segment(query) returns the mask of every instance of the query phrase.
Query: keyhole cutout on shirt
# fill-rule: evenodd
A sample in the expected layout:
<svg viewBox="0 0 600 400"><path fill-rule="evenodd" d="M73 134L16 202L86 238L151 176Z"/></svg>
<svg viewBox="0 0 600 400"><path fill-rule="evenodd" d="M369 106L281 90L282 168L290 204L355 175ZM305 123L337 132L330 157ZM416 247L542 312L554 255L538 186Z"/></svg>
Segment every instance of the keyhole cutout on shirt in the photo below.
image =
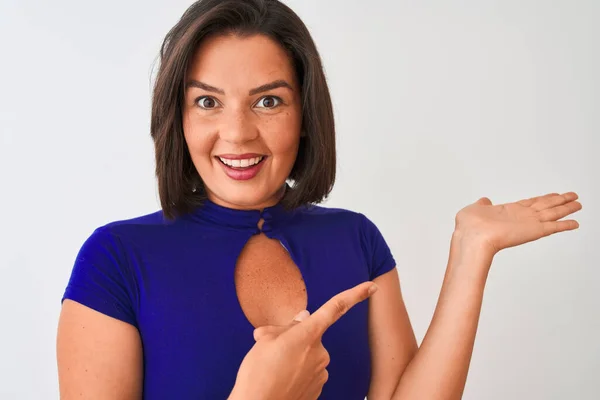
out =
<svg viewBox="0 0 600 400"><path fill-rule="evenodd" d="M255 327L270 325L287 325L297 313L307 308L307 296L306 287L301 272L279 240L268 238L263 232L251 237L242 250L236 263L235 272L235 283L237 295L241 308L249 322ZM262 227L262 219L257 226Z"/></svg>

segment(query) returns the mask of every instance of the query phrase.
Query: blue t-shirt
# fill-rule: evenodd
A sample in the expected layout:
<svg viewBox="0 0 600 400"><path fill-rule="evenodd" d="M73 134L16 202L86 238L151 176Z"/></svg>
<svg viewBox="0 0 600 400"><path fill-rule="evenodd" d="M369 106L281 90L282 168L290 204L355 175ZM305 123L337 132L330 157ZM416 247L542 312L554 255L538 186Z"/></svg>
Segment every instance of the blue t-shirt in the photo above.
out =
<svg viewBox="0 0 600 400"><path fill-rule="evenodd" d="M395 262L388 246L376 226L361 213L312 205L289 211L278 205L263 210L233 210L207 201L193 212L173 220L166 220L161 211L128 220L112 222L96 229L84 243L78 253L64 297L135 326L140 333L144 356L144 399L202 399L213 400L226 399L232 390L241 361L254 344L253 327L243 312L238 299L234 281L234 270L239 255L248 240L260 231L256 224L264 217L262 233L282 243L303 275L308 301L307 309L312 313L333 296L360 283L371 280L395 267ZM368 340L368 299L354 307L326 331L321 341L330 354L329 379L324 386L320 400L364 400L370 381L370 352Z"/></svg>

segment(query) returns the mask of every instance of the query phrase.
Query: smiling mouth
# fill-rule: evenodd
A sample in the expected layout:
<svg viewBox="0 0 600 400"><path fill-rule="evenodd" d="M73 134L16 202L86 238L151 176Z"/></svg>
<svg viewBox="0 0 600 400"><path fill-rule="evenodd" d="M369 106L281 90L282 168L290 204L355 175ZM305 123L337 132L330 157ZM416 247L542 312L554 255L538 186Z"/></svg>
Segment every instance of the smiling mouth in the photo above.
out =
<svg viewBox="0 0 600 400"><path fill-rule="evenodd" d="M232 169L241 170L254 167L262 163L267 157L265 156L260 156L241 159L231 159L217 156L216 158L224 165Z"/></svg>

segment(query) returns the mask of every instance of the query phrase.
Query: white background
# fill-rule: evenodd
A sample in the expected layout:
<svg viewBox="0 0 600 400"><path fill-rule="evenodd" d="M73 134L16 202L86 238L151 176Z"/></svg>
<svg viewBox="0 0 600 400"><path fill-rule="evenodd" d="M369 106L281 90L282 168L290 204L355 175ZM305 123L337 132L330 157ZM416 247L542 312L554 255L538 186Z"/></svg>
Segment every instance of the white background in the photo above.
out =
<svg viewBox="0 0 600 400"><path fill-rule="evenodd" d="M507 202L548 192L577 190L585 209L576 215L582 228L502 252L495 260L488 284L465 399L600 399L600 264L598 260L600 182L600 114L600 2L595 0L427 1L390 1L295 0L288 2L307 23L321 52L332 92L338 126L339 176L328 205L363 211L378 225L396 256L406 301L417 336L422 339L432 316L446 265L449 240L457 210L486 195L494 202ZM158 210L149 116L152 73L162 38L191 2L182 0L40 1L0 1L0 311L0 399L58 399L55 344L60 302L78 247L98 225Z"/></svg>

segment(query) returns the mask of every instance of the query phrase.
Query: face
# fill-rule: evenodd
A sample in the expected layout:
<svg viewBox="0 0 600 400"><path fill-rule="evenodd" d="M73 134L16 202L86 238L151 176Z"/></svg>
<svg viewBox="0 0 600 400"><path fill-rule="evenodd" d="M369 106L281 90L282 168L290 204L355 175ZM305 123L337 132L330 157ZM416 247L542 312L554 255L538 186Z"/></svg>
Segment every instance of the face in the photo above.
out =
<svg viewBox="0 0 600 400"><path fill-rule="evenodd" d="M260 35L243 38L231 35L214 37L204 40L197 50L188 70L183 115L183 126L185 138L193 162L204 184L210 201L227 207L241 209L260 209L277 203L282 194L282 190L296 159L300 140L301 122L301 107L300 92L292 63L284 49L276 42L267 37Z"/></svg>

